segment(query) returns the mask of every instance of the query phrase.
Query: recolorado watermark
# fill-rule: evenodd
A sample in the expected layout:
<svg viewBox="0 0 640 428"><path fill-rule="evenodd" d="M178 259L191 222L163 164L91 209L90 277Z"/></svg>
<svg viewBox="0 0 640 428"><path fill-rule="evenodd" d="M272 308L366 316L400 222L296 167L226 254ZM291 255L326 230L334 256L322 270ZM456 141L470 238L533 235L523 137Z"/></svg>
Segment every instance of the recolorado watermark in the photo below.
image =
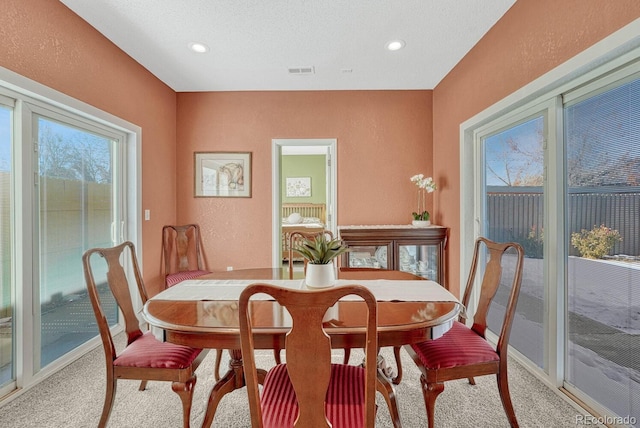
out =
<svg viewBox="0 0 640 428"><path fill-rule="evenodd" d="M635 416L630 416L604 416L582 415L576 415L575 420L575 425L618 425L635 426L637 421Z"/></svg>

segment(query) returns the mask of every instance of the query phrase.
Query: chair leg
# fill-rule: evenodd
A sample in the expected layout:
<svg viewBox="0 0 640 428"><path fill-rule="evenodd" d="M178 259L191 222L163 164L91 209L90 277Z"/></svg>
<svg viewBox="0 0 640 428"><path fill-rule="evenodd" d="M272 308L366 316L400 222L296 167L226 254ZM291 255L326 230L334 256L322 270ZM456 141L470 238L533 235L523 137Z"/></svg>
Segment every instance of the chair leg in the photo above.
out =
<svg viewBox="0 0 640 428"><path fill-rule="evenodd" d="M172 390L178 394L181 400L183 409L183 428L189 428L190 424L190 415L192 403L193 391L197 379L195 375L185 382L172 382Z"/></svg>
<svg viewBox="0 0 640 428"><path fill-rule="evenodd" d="M142 381L141 382L138 390L140 391L144 391L146 389L147 383L149 381L144 380Z"/></svg>
<svg viewBox="0 0 640 428"><path fill-rule="evenodd" d="M112 372L107 374L106 387L105 397L102 414L97 428L105 428L107 424L113 404L116 391L117 383L116 385L117 380Z"/></svg>
<svg viewBox="0 0 640 428"><path fill-rule="evenodd" d="M344 355L343 364L348 364L350 358L351 350L350 348L345 348L344 351Z"/></svg>
<svg viewBox="0 0 640 428"><path fill-rule="evenodd" d="M421 380L422 388L426 410L428 423L428 428L433 428L435 425L435 402L438 396L444 389L444 383L428 383L423 375L420 380Z"/></svg>
<svg viewBox="0 0 640 428"><path fill-rule="evenodd" d="M509 421L511 428L517 428L519 427L511 400L508 383L508 378L506 370L500 370L496 376L497 380L498 388L503 407Z"/></svg>
<svg viewBox="0 0 640 428"><path fill-rule="evenodd" d="M401 357L400 355L401 347L395 347L394 346L393 351L395 358L397 371L397 375L392 379L393 384L397 385L401 383L403 373L402 368Z"/></svg>
<svg viewBox="0 0 640 428"><path fill-rule="evenodd" d="M476 384L474 377L470 377L468 378L469 384L473 385L477 385Z"/></svg>
<svg viewBox="0 0 640 428"><path fill-rule="evenodd" d="M222 349L217 349L216 352L216 356L214 372L214 376L216 383L220 378L220 369L223 351Z"/></svg>

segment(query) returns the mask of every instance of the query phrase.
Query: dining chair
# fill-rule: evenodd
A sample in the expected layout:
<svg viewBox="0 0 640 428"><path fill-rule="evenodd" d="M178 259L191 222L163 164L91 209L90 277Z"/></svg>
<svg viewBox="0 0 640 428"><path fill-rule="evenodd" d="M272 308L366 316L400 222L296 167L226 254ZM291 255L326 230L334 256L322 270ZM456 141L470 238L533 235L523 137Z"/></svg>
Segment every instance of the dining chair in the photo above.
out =
<svg viewBox="0 0 640 428"><path fill-rule="evenodd" d="M197 224L188 224L186 225L164 225L163 230L162 256L164 264L165 284L168 288L182 281L195 278L209 273L205 267L201 250L201 240L200 229Z"/></svg>
<svg viewBox="0 0 640 428"><path fill-rule="evenodd" d="M206 274L210 273L205 267L201 250L201 237L199 225L195 224L189 224L185 225L165 225L163 228L163 234L162 257L164 262L165 276L165 287L168 288L182 281L199 277ZM216 381L220 379L220 369L223 349L216 349L216 359L214 365L214 376Z"/></svg>
<svg viewBox="0 0 640 428"><path fill-rule="evenodd" d="M521 285L524 251L521 245L512 242L498 243L480 236L475 243L472 261L462 303L466 309L469 305L481 259L486 260L472 326L467 326L462 315L453 325L451 329L439 338L404 347L421 372L420 380L425 403L429 428L434 426L435 400L444 389L444 381L467 378L471 384L475 385L474 377L495 374L501 401L511 427L518 427L508 387L507 361L508 342ZM509 287L501 328L495 349L486 338L487 316L491 304L501 284ZM511 277L502 282L503 270L508 270Z"/></svg>
<svg viewBox="0 0 640 428"><path fill-rule="evenodd" d="M376 410L375 399L377 380L377 302L372 293L363 286L350 285L314 291L299 290L264 284L252 284L243 290L239 299L240 332L244 371L251 413L252 427L315 427L374 427ZM341 297L354 294L361 297L368 308L367 319L362 321L366 331L365 366L331 363L331 340L323 327L323 318L327 309L332 307ZM269 370L263 378L258 376L255 361L250 298L259 293L267 294L288 310L292 320L292 325L285 339L286 363L277 365ZM262 383L262 393L258 388L258 383Z"/></svg>
<svg viewBox="0 0 640 428"><path fill-rule="evenodd" d="M94 248L86 251L82 257L85 279L89 295L95 315L104 350L106 363L106 391L102 413L98 426L102 428L107 424L114 401L118 379L141 380L139 390L144 390L148 381L172 381L172 390L181 398L183 412L183 427L189 427L193 392L197 377L195 371L208 351L159 341L150 331L143 332L132 301L140 299L143 305L148 298L137 260L134 245L128 241L111 248ZM127 339L125 348L118 352L114 344L109 323L99 294L110 292L123 318ZM130 287L128 276L125 270L125 264L129 267L135 283L135 288ZM99 264L92 255L100 255L106 263ZM132 296L132 289L136 292L136 297Z"/></svg>

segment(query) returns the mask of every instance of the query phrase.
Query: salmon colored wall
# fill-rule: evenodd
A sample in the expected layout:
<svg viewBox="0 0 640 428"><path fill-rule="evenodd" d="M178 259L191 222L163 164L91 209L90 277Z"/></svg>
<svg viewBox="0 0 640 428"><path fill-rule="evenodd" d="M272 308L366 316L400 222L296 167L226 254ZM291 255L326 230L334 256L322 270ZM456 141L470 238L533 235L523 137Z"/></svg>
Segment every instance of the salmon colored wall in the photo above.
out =
<svg viewBox="0 0 640 428"><path fill-rule="evenodd" d="M460 198L459 135L461 123L574 56L640 16L640 2L633 0L604 1L600 0L519 0L433 91L434 154L434 178L442 185L435 194L436 222L451 227L449 246L449 268L450 287L453 293L459 289L460 275L459 259L460 255Z"/></svg>
<svg viewBox="0 0 640 428"><path fill-rule="evenodd" d="M0 18L0 65L142 127L142 188L143 208L151 209L151 220L143 223L144 275L152 293L161 286L159 236L163 224L196 220L203 225L206 248L212 268L271 265L271 138L338 138L339 223L407 223L414 204L414 190L407 178L418 172L433 174L441 189L433 194L434 222L450 227L449 276L454 292L459 281L460 233L459 124L640 16L640 2L633 0L602 1L598 0L519 0L506 14L433 91L274 92L186 93L176 94L62 4L51 0L3 0ZM253 151L254 167L253 197L249 199L193 198L193 152L211 150Z"/></svg>
<svg viewBox="0 0 640 428"><path fill-rule="evenodd" d="M163 283L160 274L160 246L162 225L175 222L176 215L175 194L176 97L173 91L58 1L44 0L2 0L0 19L0 66L10 70L142 127L142 197L143 207L151 210L151 220L143 223L143 270L150 293L155 293Z"/></svg>
<svg viewBox="0 0 640 428"><path fill-rule="evenodd" d="M272 252L272 139L299 138L337 138L338 166L338 224L407 224L411 221L410 213L415 210L415 187L408 178L417 173L431 174L432 128L432 91L325 91L321 92L247 92L179 93L177 107L177 161L178 175L177 190L178 222L196 222L201 225L209 268L216 269L271 266ZM193 153L198 151L249 151L253 153L253 182L251 198L193 198Z"/></svg>

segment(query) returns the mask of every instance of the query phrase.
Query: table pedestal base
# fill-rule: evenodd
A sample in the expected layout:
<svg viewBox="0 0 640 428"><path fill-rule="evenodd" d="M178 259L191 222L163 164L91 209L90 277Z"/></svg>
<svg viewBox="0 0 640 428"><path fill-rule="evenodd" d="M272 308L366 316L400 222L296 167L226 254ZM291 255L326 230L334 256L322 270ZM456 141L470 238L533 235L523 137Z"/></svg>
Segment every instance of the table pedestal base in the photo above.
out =
<svg viewBox="0 0 640 428"><path fill-rule="evenodd" d="M231 357L229 364L229 369L225 375L215 384L209 396L206 413L202 425L203 428L209 428L213 421L220 400L227 394L246 385L244 375L241 350L229 350ZM258 378L258 382L262 384L266 375L266 371L262 369L257 369Z"/></svg>
<svg viewBox="0 0 640 428"><path fill-rule="evenodd" d="M382 394L386 402L394 428L401 428L402 425L399 412L397 399L392 381L394 378L394 373L392 367L388 365L383 356L378 355L377 362L378 372L377 391Z"/></svg>

